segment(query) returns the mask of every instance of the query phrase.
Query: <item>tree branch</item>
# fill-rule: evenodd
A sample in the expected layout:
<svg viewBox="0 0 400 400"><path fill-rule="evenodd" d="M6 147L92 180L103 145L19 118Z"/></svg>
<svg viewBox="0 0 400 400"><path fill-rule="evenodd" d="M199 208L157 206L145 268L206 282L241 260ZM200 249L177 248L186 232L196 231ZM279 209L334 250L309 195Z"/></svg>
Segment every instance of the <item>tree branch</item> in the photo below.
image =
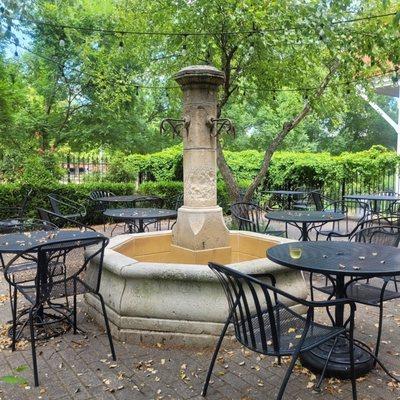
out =
<svg viewBox="0 0 400 400"><path fill-rule="evenodd" d="M255 191L265 177L268 171L272 157L277 148L291 131L309 114L312 109L310 102L308 100L301 111L291 120L283 124L283 128L275 137L265 152L262 166L259 172L248 189L244 197L244 202L250 201ZM339 67L339 63L336 59L332 64L327 75L325 77L313 96L314 100L321 97Z"/></svg>

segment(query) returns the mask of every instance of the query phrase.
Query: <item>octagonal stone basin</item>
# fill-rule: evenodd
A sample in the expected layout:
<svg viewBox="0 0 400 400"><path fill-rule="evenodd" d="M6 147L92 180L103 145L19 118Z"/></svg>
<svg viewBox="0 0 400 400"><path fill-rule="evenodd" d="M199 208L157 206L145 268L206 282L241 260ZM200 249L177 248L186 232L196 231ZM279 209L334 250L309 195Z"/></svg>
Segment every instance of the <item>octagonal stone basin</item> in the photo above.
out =
<svg viewBox="0 0 400 400"><path fill-rule="evenodd" d="M277 278L277 286L301 298L306 298L308 293L302 274L297 271L276 264L266 258L266 250L270 247L290 240L267 235L241 231L230 231L230 246L211 250L193 251L172 245L172 231L162 231L113 237L105 252L101 285L100 291L105 300L112 329L113 335L121 340L153 344L158 343L177 345L190 345L207 346L213 344L220 333L228 313L226 297L215 275L206 265L210 261L221 263L246 273L270 272ZM99 323L103 323L100 304L94 296L86 295L87 310ZM87 278L89 281L98 268L98 259L88 265ZM288 304L298 310L302 311L298 304Z"/></svg>

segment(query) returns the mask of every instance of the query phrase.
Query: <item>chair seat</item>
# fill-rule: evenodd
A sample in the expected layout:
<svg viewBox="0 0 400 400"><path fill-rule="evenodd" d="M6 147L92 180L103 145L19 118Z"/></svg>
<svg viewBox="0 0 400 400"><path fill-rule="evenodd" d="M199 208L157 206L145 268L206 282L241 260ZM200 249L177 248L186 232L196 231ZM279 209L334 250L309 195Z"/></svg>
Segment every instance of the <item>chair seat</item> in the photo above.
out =
<svg viewBox="0 0 400 400"><path fill-rule="evenodd" d="M278 330L277 335L279 342L279 346L278 351L275 351L272 345L272 335L270 327L270 321L268 311L263 312L262 316L264 323L265 334L267 343L263 345L257 316L252 317L251 322L254 332L255 343L243 343L237 334L237 338L242 344L253 349L258 352L268 355L275 356L281 356L292 355L301 338L305 324L306 319L293 311L288 307L280 303L274 307L275 322ZM314 347L336 336L345 331L345 329L341 327L327 326L312 322L307 333L306 338L302 346L301 351L305 351ZM247 333L244 337L251 337L249 330L249 325L246 320L244 326Z"/></svg>
<svg viewBox="0 0 400 400"><path fill-rule="evenodd" d="M65 282L58 279L58 283L53 285L49 284L47 288L48 294L43 294L43 297L49 300L61 299L67 297L74 295L73 279L70 279ZM34 304L36 303L37 293L36 288L31 286L27 287L21 286L20 285L19 290L23 295L30 303ZM84 285L77 280L76 293L77 295L87 293L88 291Z"/></svg>

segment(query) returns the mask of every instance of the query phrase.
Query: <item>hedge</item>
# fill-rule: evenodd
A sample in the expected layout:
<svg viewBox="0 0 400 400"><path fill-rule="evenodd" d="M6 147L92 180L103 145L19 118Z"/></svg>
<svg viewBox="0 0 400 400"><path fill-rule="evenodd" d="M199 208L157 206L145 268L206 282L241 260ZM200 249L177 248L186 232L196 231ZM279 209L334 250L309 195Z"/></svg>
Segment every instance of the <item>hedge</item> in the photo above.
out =
<svg viewBox="0 0 400 400"><path fill-rule="evenodd" d="M67 184L61 184L32 187L33 190L27 211L27 217L37 218L36 210L38 207L45 208L50 208L50 204L47 195L51 193L56 192L70 199L86 206L87 214L85 222L89 224L94 224L101 223L101 216L95 212L93 202L88 197L91 191L96 190L103 190L112 192L117 195L130 194L135 193L135 188L133 184L127 183L114 183L101 181L97 183ZM183 193L183 182L170 181L172 182L146 182L141 185L137 192L143 194L150 194L159 196L164 199L166 208L175 208L175 204L176 198ZM0 209L0 218L4 218L8 217L6 210L7 207L11 207L18 206L22 203L24 195L28 189L30 189L29 185L22 186L15 184L0 184L0 195L2 199L2 206L3 210ZM218 183L217 187L218 197L218 203L227 213L230 203L228 193L223 183ZM243 183L243 188L248 184Z"/></svg>
<svg viewBox="0 0 400 400"><path fill-rule="evenodd" d="M393 176L396 168L399 164L399 158L396 153L381 146L374 146L369 150L353 153L346 152L334 157L328 153L292 152L287 151L275 153L272 159L269 171L264 183L264 188L273 189L284 187L294 187L305 186L315 188L325 188L327 193L338 193L338 186L344 181L348 184L363 181L358 190L381 190L390 187L393 183L393 177L390 181L382 176L384 174ZM109 177L113 182L121 178L126 181L135 181L139 172L144 180L159 181L169 181L182 180L182 146L178 145L160 152L144 155L133 155L122 158L112 158L110 170L114 171ZM240 181L250 182L258 172L262 164L264 153L254 150L246 150L241 152L225 151L225 157L236 178ZM222 181L220 175L218 180ZM385 183L387 187L382 187Z"/></svg>
<svg viewBox="0 0 400 400"><path fill-rule="evenodd" d="M134 184L122 183L98 182L100 183L68 184L57 184L41 186L36 186L32 187L33 190L27 211L27 217L37 218L36 208L40 207L45 208L50 208L50 206L47 195L51 193L56 192L87 207L87 217L85 222L92 224L101 222L101 218L94 211L93 203L87 198L92 190L101 190L110 191L118 195L129 194L134 193ZM22 186L15 184L0 184L0 196L2 200L2 206L0 210L0 218L6 218L7 216L6 207L13 207L21 205L23 200L24 195L28 189L30 189L29 185Z"/></svg>

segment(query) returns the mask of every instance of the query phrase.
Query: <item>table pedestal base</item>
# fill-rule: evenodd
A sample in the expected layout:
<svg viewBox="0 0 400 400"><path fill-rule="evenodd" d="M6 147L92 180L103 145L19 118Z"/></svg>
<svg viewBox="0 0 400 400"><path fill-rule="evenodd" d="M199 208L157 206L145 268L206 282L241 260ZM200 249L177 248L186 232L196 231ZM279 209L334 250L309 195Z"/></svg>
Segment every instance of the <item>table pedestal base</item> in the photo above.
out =
<svg viewBox="0 0 400 400"><path fill-rule="evenodd" d="M338 340L331 354L328 365L325 372L325 377L333 377L341 379L350 379L350 366L349 343L348 339L344 337L338 338ZM314 373L318 374L323 371L326 360L334 342L334 339L331 340L307 352L302 353L300 357L303 366L304 366ZM373 358L363 349L356 344L354 348L355 366L355 374L357 378L366 374L373 369Z"/></svg>

